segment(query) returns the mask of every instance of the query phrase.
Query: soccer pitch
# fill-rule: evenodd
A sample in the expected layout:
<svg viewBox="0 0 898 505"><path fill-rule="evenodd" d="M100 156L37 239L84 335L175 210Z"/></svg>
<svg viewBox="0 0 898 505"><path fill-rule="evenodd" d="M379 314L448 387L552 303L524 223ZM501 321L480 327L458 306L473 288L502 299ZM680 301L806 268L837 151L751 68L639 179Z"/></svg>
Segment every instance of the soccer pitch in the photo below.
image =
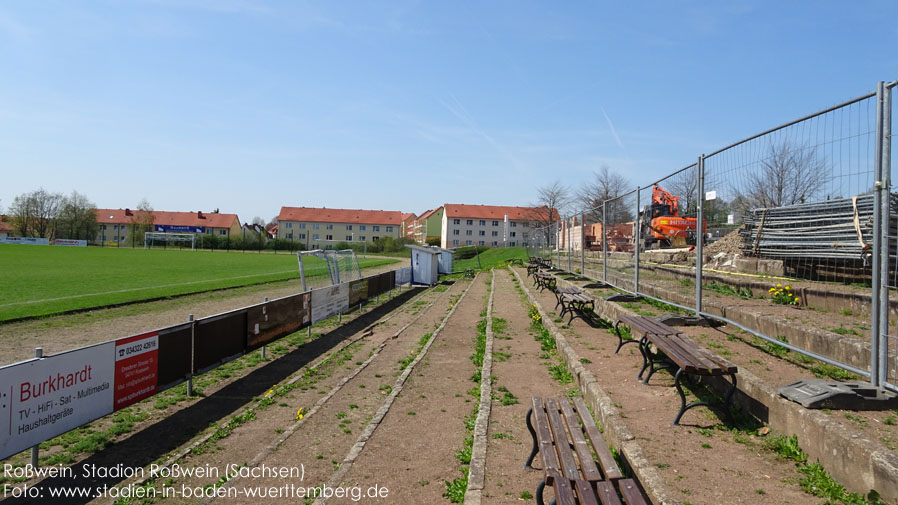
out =
<svg viewBox="0 0 898 505"><path fill-rule="evenodd" d="M295 254L284 255L223 252L97 248L78 248L0 244L0 263L3 273L3 288L0 292L0 321L25 317L46 315L74 310L217 289L242 286L299 277L298 262ZM388 258L359 259L362 269L397 262ZM304 258L304 261L321 261L322 276L327 274L324 262L316 258Z"/></svg>

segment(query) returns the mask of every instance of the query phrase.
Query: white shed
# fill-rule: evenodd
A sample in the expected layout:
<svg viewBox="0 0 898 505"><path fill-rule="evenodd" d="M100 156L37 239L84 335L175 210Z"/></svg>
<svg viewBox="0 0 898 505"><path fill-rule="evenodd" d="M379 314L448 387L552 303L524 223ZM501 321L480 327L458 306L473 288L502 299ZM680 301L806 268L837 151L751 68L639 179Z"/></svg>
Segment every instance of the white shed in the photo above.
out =
<svg viewBox="0 0 898 505"><path fill-rule="evenodd" d="M411 284L433 285L437 283L439 278L439 258L440 252L434 248L408 245L405 246L411 249Z"/></svg>
<svg viewBox="0 0 898 505"><path fill-rule="evenodd" d="M453 271L453 256L454 252L450 250L437 247L434 247L435 250L439 252L438 263L438 270L439 274L451 274Z"/></svg>

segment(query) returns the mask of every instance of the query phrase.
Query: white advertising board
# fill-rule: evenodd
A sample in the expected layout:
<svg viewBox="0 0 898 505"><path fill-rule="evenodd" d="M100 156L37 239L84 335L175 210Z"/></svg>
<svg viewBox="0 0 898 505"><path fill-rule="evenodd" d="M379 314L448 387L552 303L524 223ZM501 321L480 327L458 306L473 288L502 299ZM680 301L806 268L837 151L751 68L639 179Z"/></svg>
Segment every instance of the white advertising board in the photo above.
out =
<svg viewBox="0 0 898 505"><path fill-rule="evenodd" d="M0 369L0 460L109 413L113 410L115 343L110 342L73 351L13 365Z"/></svg>
<svg viewBox="0 0 898 505"><path fill-rule="evenodd" d="M83 247L87 247L87 240L63 239L56 239L53 245L60 246Z"/></svg>
<svg viewBox="0 0 898 505"><path fill-rule="evenodd" d="M49 239L45 238L19 237L0 237L0 243L13 244L36 245L49 245Z"/></svg>
<svg viewBox="0 0 898 505"><path fill-rule="evenodd" d="M395 285L400 286L411 282L412 267L404 267L396 270L395 279Z"/></svg>
<svg viewBox="0 0 898 505"><path fill-rule="evenodd" d="M315 323L343 311L347 310L349 306L349 286L346 282L338 285L314 290L311 293L311 323Z"/></svg>

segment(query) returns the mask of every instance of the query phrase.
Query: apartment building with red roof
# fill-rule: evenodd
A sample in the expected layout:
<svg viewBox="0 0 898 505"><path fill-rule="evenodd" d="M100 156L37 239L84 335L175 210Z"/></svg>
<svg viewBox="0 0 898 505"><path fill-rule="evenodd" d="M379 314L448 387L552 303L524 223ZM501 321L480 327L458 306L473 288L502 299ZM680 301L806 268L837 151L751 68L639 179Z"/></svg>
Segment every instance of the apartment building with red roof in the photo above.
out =
<svg viewBox="0 0 898 505"><path fill-rule="evenodd" d="M241 225L237 214L193 212L152 211L153 226L152 231L161 232L205 234L223 237L238 236L241 232ZM127 209L95 209L96 218L99 225L96 241L108 246L125 245L143 245L144 237L133 234L141 226L141 211Z"/></svg>
<svg viewBox="0 0 898 505"><path fill-rule="evenodd" d="M414 213L401 213L400 236L405 238L414 239L415 224L417 217Z"/></svg>
<svg viewBox="0 0 898 505"><path fill-rule="evenodd" d="M306 249L329 249L339 242L360 243L372 242L381 238L390 237L397 239L401 238L402 213L397 211L295 207L283 206L278 217L278 238L302 243Z"/></svg>
<svg viewBox="0 0 898 505"><path fill-rule="evenodd" d="M529 236L533 228L540 225L536 223L548 215L548 209L544 207L528 207L452 204L446 204L442 206L441 248L455 248L465 246L511 247L525 247L529 245ZM552 208L552 216L557 219L557 212Z"/></svg>
<svg viewBox="0 0 898 505"><path fill-rule="evenodd" d="M414 240L418 243L422 245L426 244L428 239L439 239L441 235L442 223L444 208L441 206L422 213L420 217L416 220L414 236Z"/></svg>

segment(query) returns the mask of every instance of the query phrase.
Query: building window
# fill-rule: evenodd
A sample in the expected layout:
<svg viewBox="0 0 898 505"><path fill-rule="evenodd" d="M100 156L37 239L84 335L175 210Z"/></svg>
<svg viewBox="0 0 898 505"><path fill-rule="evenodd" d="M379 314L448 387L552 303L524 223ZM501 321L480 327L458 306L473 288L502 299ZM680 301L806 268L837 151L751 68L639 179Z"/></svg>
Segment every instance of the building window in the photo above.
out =
<svg viewBox="0 0 898 505"><path fill-rule="evenodd" d="M286 239L291 240L293 239L293 234L291 233L287 233L285 236Z"/></svg>
<svg viewBox="0 0 898 505"><path fill-rule="evenodd" d="M360 241L363 241L363 243L366 239L366 237L364 236L360 236Z"/></svg>
<svg viewBox="0 0 898 505"><path fill-rule="evenodd" d="M100 230L101 230L105 231L106 229L106 224L101 224L100 226Z"/></svg>
<svg viewBox="0 0 898 505"><path fill-rule="evenodd" d="M366 231L366 225L360 225L360 230L362 231Z"/></svg>
<svg viewBox="0 0 898 505"><path fill-rule="evenodd" d="M332 241L333 239L333 235L326 235L326 239L324 240Z"/></svg>
<svg viewBox="0 0 898 505"><path fill-rule="evenodd" d="M510 232L510 237L514 237L516 236L516 232Z"/></svg>
<svg viewBox="0 0 898 505"><path fill-rule="evenodd" d="M378 232L380 231L380 226L375 225L374 227L373 225L373 231Z"/></svg>
<svg viewBox="0 0 898 505"><path fill-rule="evenodd" d="M453 224L456 225L460 225L460 219L453 219Z"/></svg>
<svg viewBox="0 0 898 505"><path fill-rule="evenodd" d="M453 240L453 244L454 246L458 246L459 244L459 240Z"/></svg>
<svg viewBox="0 0 898 505"><path fill-rule="evenodd" d="M494 227L499 225L499 221L497 220L493 220L492 222L492 226L494 226Z"/></svg>
<svg viewBox="0 0 898 505"><path fill-rule="evenodd" d="M351 236L346 236L345 240L348 241L352 241L353 237L350 235Z"/></svg>
<svg viewBox="0 0 898 505"><path fill-rule="evenodd" d="M302 233L300 234L299 235L299 239L304 239L306 238L306 234ZM292 232L290 235L290 238L292 238Z"/></svg>
<svg viewBox="0 0 898 505"><path fill-rule="evenodd" d="M286 228L290 229L291 227L292 229L292 224L291 222L287 222L286 224Z"/></svg>
<svg viewBox="0 0 898 505"><path fill-rule="evenodd" d="M387 226L385 231L389 233L393 231L393 227L391 226Z"/></svg>
<svg viewBox="0 0 898 505"><path fill-rule="evenodd" d="M479 236L485 236L485 232L484 230L480 230L479 232Z"/></svg>
<svg viewBox="0 0 898 505"><path fill-rule="evenodd" d="M492 231L491 234L491 236L496 237L498 236L498 231Z"/></svg>
<svg viewBox="0 0 898 505"><path fill-rule="evenodd" d="M486 225L486 221L484 220L480 220L479 223L480 226L484 226Z"/></svg>
<svg viewBox="0 0 898 505"><path fill-rule="evenodd" d="M214 231L214 230L210 228L211 229L209 229L205 232L210 235L213 235Z"/></svg>
<svg viewBox="0 0 898 505"><path fill-rule="evenodd" d="M466 224L470 226L471 225L473 225L473 221L472 219L468 219L467 221L466 219Z"/></svg>
<svg viewBox="0 0 898 505"><path fill-rule="evenodd" d="M456 229L454 230L453 231L453 235L458 235L460 234L460 230Z"/></svg>
<svg viewBox="0 0 898 505"><path fill-rule="evenodd" d="M493 241L492 244L493 247L498 246L498 242L497 241Z"/></svg>
<svg viewBox="0 0 898 505"><path fill-rule="evenodd" d="M319 238L319 234L313 234L312 236L313 240L318 240Z"/></svg>
<svg viewBox="0 0 898 505"><path fill-rule="evenodd" d="M219 230L219 236L224 236L228 234L228 230L224 229Z"/></svg>
<svg viewBox="0 0 898 505"><path fill-rule="evenodd" d="M102 242L106 242L106 236L104 235L102 235Z"/></svg>
<svg viewBox="0 0 898 505"><path fill-rule="evenodd" d="M479 240L479 246L484 246L485 244L485 242L481 240L480 242Z"/></svg>
<svg viewBox="0 0 898 505"><path fill-rule="evenodd" d="M299 226L300 229L304 229L306 228L306 224L304 223L300 223ZM291 223L288 223L288 227L290 227Z"/></svg>
<svg viewBox="0 0 898 505"><path fill-rule="evenodd" d="M373 236L372 240L375 241L379 240L380 237L378 236Z"/></svg>
<svg viewBox="0 0 898 505"><path fill-rule="evenodd" d="M112 228L116 231L118 231L118 225L114 225L114 228Z"/></svg>
<svg viewBox="0 0 898 505"><path fill-rule="evenodd" d="M470 240L466 240L466 245L472 245L472 241Z"/></svg>
<svg viewBox="0 0 898 505"><path fill-rule="evenodd" d="M517 223L512 221L511 223L510 221L510 227L516 227L517 225Z"/></svg>
<svg viewBox="0 0 898 505"><path fill-rule="evenodd" d="M351 231L353 229L352 225L346 225L346 229L347 231Z"/></svg>
<svg viewBox="0 0 898 505"><path fill-rule="evenodd" d="M516 243L517 242L513 241L509 243L510 247L516 247Z"/></svg>
<svg viewBox="0 0 898 505"><path fill-rule="evenodd" d="M333 228L333 224L327 224L326 227L327 230L332 230Z"/></svg>
<svg viewBox="0 0 898 505"><path fill-rule="evenodd" d="M318 223L314 223L313 225L313 229L317 230L319 229L319 225Z"/></svg>
<svg viewBox="0 0 898 505"><path fill-rule="evenodd" d="M472 230L466 230L466 236L470 236L474 233L473 232Z"/></svg>

